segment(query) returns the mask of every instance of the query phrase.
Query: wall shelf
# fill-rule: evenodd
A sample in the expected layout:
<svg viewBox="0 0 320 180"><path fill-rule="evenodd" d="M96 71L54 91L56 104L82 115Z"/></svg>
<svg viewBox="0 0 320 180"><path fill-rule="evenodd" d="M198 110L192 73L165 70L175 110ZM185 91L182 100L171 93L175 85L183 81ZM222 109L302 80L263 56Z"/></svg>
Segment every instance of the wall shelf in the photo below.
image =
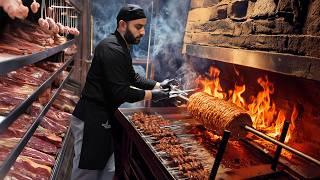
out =
<svg viewBox="0 0 320 180"><path fill-rule="evenodd" d="M28 55L20 56L9 56L5 58L0 58L0 75L2 75L26 65L35 63L51 56L57 53L62 51L66 48L70 46L75 43L75 40L73 39L61 45L55 46L57 47L50 48L40 52Z"/></svg>

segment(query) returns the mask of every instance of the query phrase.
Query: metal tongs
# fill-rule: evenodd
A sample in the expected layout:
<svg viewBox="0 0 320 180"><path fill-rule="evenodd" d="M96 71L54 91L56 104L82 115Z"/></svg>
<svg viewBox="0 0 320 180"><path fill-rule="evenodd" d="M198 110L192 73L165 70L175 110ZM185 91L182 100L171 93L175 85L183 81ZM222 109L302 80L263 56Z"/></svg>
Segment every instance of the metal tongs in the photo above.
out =
<svg viewBox="0 0 320 180"><path fill-rule="evenodd" d="M169 93L169 98L181 97L185 97L189 95L189 93L199 90L197 88L184 90L179 89L178 86L172 85L171 86L171 91Z"/></svg>

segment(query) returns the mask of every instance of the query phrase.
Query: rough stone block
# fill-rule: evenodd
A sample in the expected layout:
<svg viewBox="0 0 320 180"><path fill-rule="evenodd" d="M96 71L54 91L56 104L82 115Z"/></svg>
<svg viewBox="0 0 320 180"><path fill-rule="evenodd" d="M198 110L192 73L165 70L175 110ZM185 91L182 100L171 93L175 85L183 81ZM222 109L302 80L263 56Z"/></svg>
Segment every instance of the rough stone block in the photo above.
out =
<svg viewBox="0 0 320 180"><path fill-rule="evenodd" d="M217 7L219 6L212 6L211 9L211 13L209 19L211 21L218 20L218 16Z"/></svg>
<svg viewBox="0 0 320 180"><path fill-rule="evenodd" d="M310 2L311 4L309 6L309 12L306 19L305 26L302 33L310 35L320 36L320 0L316 0L311 2Z"/></svg>
<svg viewBox="0 0 320 180"><path fill-rule="evenodd" d="M254 10L254 6L256 1L250 0L248 2L247 14L247 18L251 18L249 17L253 14Z"/></svg>
<svg viewBox="0 0 320 180"><path fill-rule="evenodd" d="M318 36L299 35L292 35L294 36L289 36L288 39L287 51L294 54L310 56L320 58L320 45L319 47L320 41L320 37Z"/></svg>
<svg viewBox="0 0 320 180"><path fill-rule="evenodd" d="M233 36L234 35L235 36L240 36L242 31L242 23L239 22L235 23Z"/></svg>
<svg viewBox="0 0 320 180"><path fill-rule="evenodd" d="M190 9L200 8L204 6L203 5L204 0L191 0L190 7Z"/></svg>
<svg viewBox="0 0 320 180"><path fill-rule="evenodd" d="M273 16L275 13L276 8L276 4L275 4L274 0L257 0L254 4L253 10L251 9L250 12L251 10L249 17L252 18L267 18L265 17ZM253 4L250 4L251 7L250 8L252 8Z"/></svg>
<svg viewBox="0 0 320 180"><path fill-rule="evenodd" d="M217 10L217 17L215 18L220 19L226 19L227 17L227 13L228 5L226 4L220 4L222 5L218 5Z"/></svg>
<svg viewBox="0 0 320 180"><path fill-rule="evenodd" d="M185 33L184 39L184 43L191 43L192 41L192 37L193 33Z"/></svg>
<svg viewBox="0 0 320 180"><path fill-rule="evenodd" d="M253 26L252 24L252 20L248 20L244 22L237 22L235 23L233 36L247 35L252 33Z"/></svg>
<svg viewBox="0 0 320 180"><path fill-rule="evenodd" d="M308 5L308 1L304 0L282 0L278 3L276 12L277 16L281 17L285 17L287 21L292 23L299 24L303 24L304 20L305 22L304 14L306 13ZM314 7L311 4L310 8ZM316 10L319 11L319 8Z"/></svg>
<svg viewBox="0 0 320 180"><path fill-rule="evenodd" d="M228 17L232 19L239 20L245 20L246 14L247 16L248 0L233 0L228 6Z"/></svg>
<svg viewBox="0 0 320 180"><path fill-rule="evenodd" d="M194 27L196 23L194 22L187 22L185 31L188 32L193 32L194 31Z"/></svg>
<svg viewBox="0 0 320 180"><path fill-rule="evenodd" d="M292 12L293 10L292 4L293 6L292 0L280 0L278 3L277 7L277 11Z"/></svg>
<svg viewBox="0 0 320 180"><path fill-rule="evenodd" d="M213 6L219 3L219 0L204 0L203 5L203 7L208 7Z"/></svg>
<svg viewBox="0 0 320 180"><path fill-rule="evenodd" d="M209 8L199 8L191 10L190 9L188 16L188 20L186 21L191 22L205 22L209 21L209 20L211 13L211 9Z"/></svg>
<svg viewBox="0 0 320 180"><path fill-rule="evenodd" d="M252 33L253 31L253 27L254 29L253 24L253 20L248 20L246 21L241 24L241 29L242 27L241 31L241 35L247 35Z"/></svg>
<svg viewBox="0 0 320 180"><path fill-rule="evenodd" d="M249 35L245 36L241 36L241 37L243 40L241 46L249 49L260 50L272 51L281 52L285 51L286 47L287 38L286 36L278 35Z"/></svg>
<svg viewBox="0 0 320 180"><path fill-rule="evenodd" d="M192 44L198 44L205 45L209 44L211 34L210 36L210 33L206 32L203 33L199 33L193 34L192 39Z"/></svg>
<svg viewBox="0 0 320 180"><path fill-rule="evenodd" d="M254 23L254 29L255 33L262 34L290 34L294 32L294 26L284 20L284 18L277 18L279 19L271 20L255 20Z"/></svg>
<svg viewBox="0 0 320 180"><path fill-rule="evenodd" d="M217 34L232 35L234 34L235 24L232 20L228 19L222 19L224 20L210 21L201 25L196 28L200 29L203 32L209 32L212 34Z"/></svg>

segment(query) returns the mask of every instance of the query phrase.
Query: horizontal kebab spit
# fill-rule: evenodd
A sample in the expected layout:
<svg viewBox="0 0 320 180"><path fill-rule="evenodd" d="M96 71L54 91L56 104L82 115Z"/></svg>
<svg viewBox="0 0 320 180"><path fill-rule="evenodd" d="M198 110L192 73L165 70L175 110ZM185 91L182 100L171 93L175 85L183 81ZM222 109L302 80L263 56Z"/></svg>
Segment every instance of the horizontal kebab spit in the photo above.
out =
<svg viewBox="0 0 320 180"><path fill-rule="evenodd" d="M222 134L224 130L229 130L232 136L237 138L241 138L245 137L248 132L252 133L257 136L281 147L315 164L320 165L320 161L279 141L272 138L261 132L257 130L252 127L252 121L250 115L244 110L231 103L224 100L213 97L206 93L202 92L197 92L190 96L189 98L181 94L179 94L176 96L188 102L187 108L191 115L196 119L202 123L204 127L210 130L214 130L218 132L218 134Z"/></svg>

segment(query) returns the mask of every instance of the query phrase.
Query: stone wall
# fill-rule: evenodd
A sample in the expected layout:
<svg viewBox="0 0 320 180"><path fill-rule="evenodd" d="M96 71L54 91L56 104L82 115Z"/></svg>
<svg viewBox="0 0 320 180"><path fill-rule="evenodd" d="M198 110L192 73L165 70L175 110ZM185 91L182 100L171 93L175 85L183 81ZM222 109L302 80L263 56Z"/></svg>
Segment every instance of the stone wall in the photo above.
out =
<svg viewBox="0 0 320 180"><path fill-rule="evenodd" d="M185 33L183 53L185 53L185 48L187 44L193 44L209 46L215 46L247 49L269 51L316 57L320 58L320 0L191 0L190 8Z"/></svg>

